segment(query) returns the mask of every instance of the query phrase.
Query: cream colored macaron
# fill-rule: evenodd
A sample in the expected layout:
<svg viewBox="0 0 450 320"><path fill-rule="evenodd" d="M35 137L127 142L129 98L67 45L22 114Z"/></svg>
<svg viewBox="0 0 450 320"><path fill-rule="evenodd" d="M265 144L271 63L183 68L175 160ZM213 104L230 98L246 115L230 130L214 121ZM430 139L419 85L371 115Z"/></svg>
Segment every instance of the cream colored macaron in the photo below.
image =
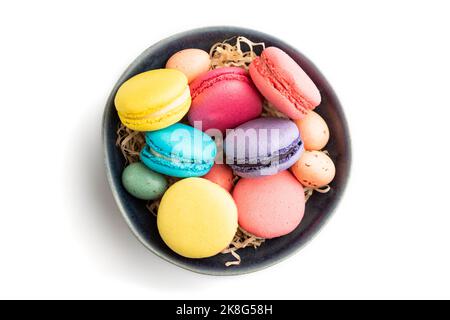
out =
<svg viewBox="0 0 450 320"><path fill-rule="evenodd" d="M204 258L216 255L228 246L235 234L238 226L237 208L230 194L220 186L208 180L201 178L187 178L177 182L168 189L162 199L158 210L157 221L158 230L164 242L175 252L182 256L190 258Z"/></svg>

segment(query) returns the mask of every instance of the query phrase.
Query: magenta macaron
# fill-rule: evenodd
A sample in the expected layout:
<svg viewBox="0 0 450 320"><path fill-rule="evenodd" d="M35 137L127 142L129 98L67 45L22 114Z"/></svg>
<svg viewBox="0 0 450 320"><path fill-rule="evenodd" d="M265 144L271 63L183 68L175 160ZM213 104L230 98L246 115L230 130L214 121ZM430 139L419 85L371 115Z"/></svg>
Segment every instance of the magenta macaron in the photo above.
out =
<svg viewBox="0 0 450 320"><path fill-rule="evenodd" d="M319 91L315 84L305 72L290 56L280 49L275 47L268 47L262 52L260 57L255 58L250 65L249 72L254 83L264 97L280 111L292 119L296 120L301 119L307 114L308 110L312 110L321 103L321 96Z"/></svg>
<svg viewBox="0 0 450 320"><path fill-rule="evenodd" d="M207 72L200 76L190 84L192 102L188 116L189 123L195 127L195 122L201 121L203 131L214 128L223 132L227 129L232 129L243 123L253 119L259 117L262 111L262 98L252 82L248 73L244 69L235 67L220 68Z"/></svg>

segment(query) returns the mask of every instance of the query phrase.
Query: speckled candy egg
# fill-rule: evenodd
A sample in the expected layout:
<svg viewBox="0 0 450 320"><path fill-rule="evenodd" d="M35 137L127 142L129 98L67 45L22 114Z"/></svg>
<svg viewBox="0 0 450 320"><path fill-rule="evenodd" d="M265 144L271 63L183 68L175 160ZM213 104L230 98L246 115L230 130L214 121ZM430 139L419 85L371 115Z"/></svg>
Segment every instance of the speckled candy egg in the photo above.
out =
<svg viewBox="0 0 450 320"><path fill-rule="evenodd" d="M211 169L203 178L207 179L219 185L225 189L229 192L230 192L233 187L233 182L234 176L231 168L225 164L214 164L214 165Z"/></svg>
<svg viewBox="0 0 450 320"><path fill-rule="evenodd" d="M294 121L296 124L300 132L306 150L320 150L325 147L328 142L330 134L329 133L329 129L324 119L320 115L313 111L309 111L307 115L303 119Z"/></svg>
<svg viewBox="0 0 450 320"><path fill-rule="evenodd" d="M167 61L166 68L171 69L176 69L184 73L188 79L189 84L191 82L201 74L209 70L210 66L210 59L209 55L206 51L199 49L185 49L178 52L171 56L169 60Z"/></svg>
<svg viewBox="0 0 450 320"><path fill-rule="evenodd" d="M124 187L130 194L139 199L146 200L152 200L160 198L164 193L168 187L168 182L164 176L149 169L141 162L139 162L128 165L122 173L122 182Z"/></svg>
<svg viewBox="0 0 450 320"><path fill-rule="evenodd" d="M328 155L323 152L319 151L305 151L301 157L291 168L291 170L296 177L303 186L313 188L319 188L328 185L333 179L335 175L335 166L333 162Z"/></svg>

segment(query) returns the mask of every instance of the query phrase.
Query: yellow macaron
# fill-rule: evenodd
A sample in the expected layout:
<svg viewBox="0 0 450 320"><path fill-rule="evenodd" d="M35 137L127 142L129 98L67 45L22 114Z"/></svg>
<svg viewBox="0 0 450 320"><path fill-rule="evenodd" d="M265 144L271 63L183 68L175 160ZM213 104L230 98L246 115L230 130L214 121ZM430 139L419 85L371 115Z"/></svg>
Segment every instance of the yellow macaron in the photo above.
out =
<svg viewBox="0 0 450 320"><path fill-rule="evenodd" d="M161 129L169 126L181 120L188 111L191 103L191 98L187 78L183 73L177 70L169 69L158 69L141 73L124 82L119 88L115 97L115 105L122 123L128 128L139 131L152 131Z"/></svg>
<svg viewBox="0 0 450 320"><path fill-rule="evenodd" d="M204 258L216 255L228 246L232 240L238 227L238 221L237 208L233 199L227 191L218 185L208 180L201 178L187 178L177 182L168 189L162 199L158 210L157 221L158 230L164 242L174 251L182 256L190 258Z"/></svg>

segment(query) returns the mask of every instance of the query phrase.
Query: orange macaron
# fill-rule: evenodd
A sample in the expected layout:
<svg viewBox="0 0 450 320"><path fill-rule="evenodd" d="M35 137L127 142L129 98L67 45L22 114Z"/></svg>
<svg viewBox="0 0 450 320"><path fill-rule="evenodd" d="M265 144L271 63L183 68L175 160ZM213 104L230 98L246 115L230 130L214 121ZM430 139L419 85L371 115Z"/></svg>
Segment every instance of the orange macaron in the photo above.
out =
<svg viewBox="0 0 450 320"><path fill-rule="evenodd" d="M275 175L264 176L257 178L243 178L239 180L234 189L232 194L238 209L238 218L240 227L246 231L258 237L269 239L285 235L293 231L300 223L304 215L305 205L304 191L303 187L293 175L288 171L283 171Z"/></svg>

